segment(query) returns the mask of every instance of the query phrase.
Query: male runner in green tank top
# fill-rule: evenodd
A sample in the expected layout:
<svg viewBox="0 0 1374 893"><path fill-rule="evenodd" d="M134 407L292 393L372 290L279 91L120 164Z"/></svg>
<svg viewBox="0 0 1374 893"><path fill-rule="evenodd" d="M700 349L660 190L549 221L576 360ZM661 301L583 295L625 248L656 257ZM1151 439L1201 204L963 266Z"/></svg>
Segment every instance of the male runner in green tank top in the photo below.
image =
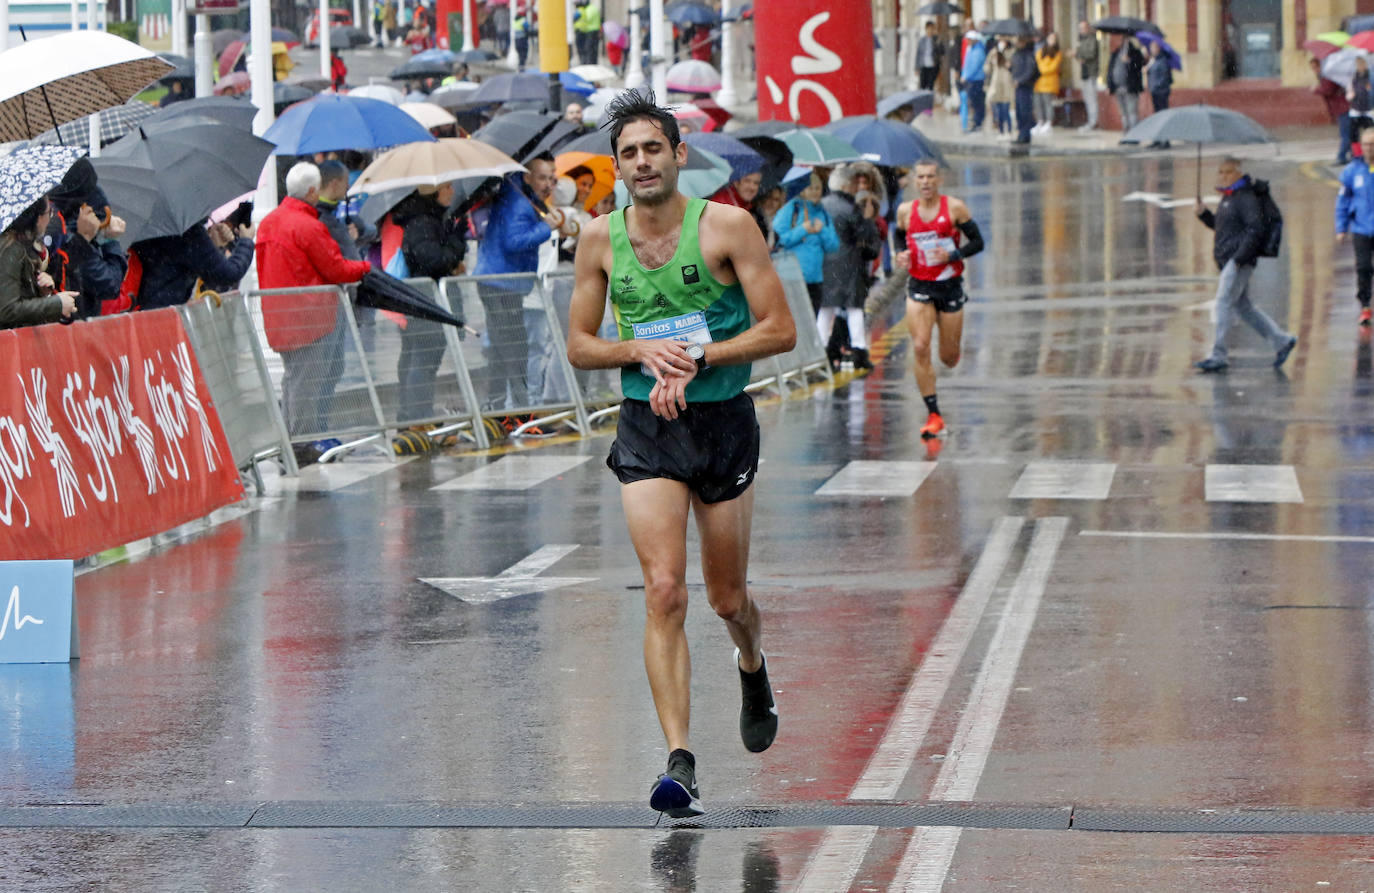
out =
<svg viewBox="0 0 1374 893"><path fill-rule="evenodd" d="M575 261L576 275L567 343L570 362L580 369L621 368L624 399L608 464L618 476L630 535L644 574L646 597L645 664L657 712L669 752L667 769L651 786L650 807L676 818L702 814L689 738L690 662L684 626L688 596L685 577L688 514L694 514L701 539L702 565L708 600L733 639L742 692L740 734L748 751L765 751L776 735L777 715L761 646L761 616L746 587L754 475L757 470L759 430L746 386L752 361L790 350L796 339L794 323L760 231L746 210L686 197L677 190L678 174L688 155L671 112L657 106L651 92L626 91L607 107L615 167L633 202L630 207L593 220L582 230ZM608 295L619 327L619 342L598 338Z"/></svg>

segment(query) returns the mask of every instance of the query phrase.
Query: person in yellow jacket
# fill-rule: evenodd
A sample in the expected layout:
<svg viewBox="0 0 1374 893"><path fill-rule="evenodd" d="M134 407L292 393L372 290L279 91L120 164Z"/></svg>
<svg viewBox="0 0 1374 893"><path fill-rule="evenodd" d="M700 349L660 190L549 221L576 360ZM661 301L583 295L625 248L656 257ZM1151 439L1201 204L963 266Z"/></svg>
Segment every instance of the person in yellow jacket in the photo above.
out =
<svg viewBox="0 0 1374 893"><path fill-rule="evenodd" d="M599 0L577 0L574 26L577 51L581 64L594 64L598 61L599 51L599 40L602 28L602 20Z"/></svg>
<svg viewBox="0 0 1374 893"><path fill-rule="evenodd" d="M1035 114L1038 122L1032 133L1048 134L1052 128L1054 101L1059 94L1061 82L1061 69L1064 57L1060 50L1057 34L1052 32L1046 36L1043 46L1034 53L1040 75L1034 85Z"/></svg>

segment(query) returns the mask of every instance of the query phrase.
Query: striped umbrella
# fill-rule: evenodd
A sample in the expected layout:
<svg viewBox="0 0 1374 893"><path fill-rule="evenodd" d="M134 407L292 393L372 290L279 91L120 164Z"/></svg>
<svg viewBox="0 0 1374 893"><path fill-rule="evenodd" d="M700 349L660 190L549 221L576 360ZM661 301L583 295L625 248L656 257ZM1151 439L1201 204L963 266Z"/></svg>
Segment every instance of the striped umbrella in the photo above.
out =
<svg viewBox="0 0 1374 893"><path fill-rule="evenodd" d="M158 112L158 107L138 100L132 100L124 104L116 106L97 113L99 124L100 144L104 146L118 139L141 122ZM89 116L62 125L55 130L47 130L31 141L32 145L52 145L85 146L89 137Z"/></svg>

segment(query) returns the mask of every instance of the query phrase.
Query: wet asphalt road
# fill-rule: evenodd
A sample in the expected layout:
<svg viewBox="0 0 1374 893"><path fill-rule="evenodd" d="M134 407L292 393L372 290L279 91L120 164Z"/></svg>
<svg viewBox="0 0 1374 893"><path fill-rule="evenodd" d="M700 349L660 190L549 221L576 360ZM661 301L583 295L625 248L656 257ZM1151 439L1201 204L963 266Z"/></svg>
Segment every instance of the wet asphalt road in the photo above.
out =
<svg viewBox="0 0 1374 893"><path fill-rule="evenodd" d="M875 321L883 361L872 377L784 401L760 399L763 445L751 569L783 722L777 745L756 757L739 745L730 643L695 584L688 626L695 659L693 737L709 828L655 828L642 802L665 757L640 661L641 590L612 475L602 465L611 432L500 457L566 456L561 469L530 490L435 489L498 459L454 452L399 464L351 461L274 490L250 512L182 543L81 575L77 587L83 658L71 666L0 667L0 887L29 889L254 890L1095 890L1374 889L1374 845L1367 836L1301 832L1371 829L1361 810L1373 802L1370 616L1374 548L1370 341L1356 329L1352 259L1330 241L1332 188L1315 167L1265 160L1251 169L1272 180L1287 221L1283 257L1260 266L1251 295L1301 340L1282 373L1250 330L1238 331L1228 375L1205 378L1188 367L1210 344L1211 240L1189 210L1122 198L1134 192L1190 198L1195 162L1184 155L957 164L945 187L968 202L990 245L971 265L964 361L939 381L949 436L934 450L914 436L925 412L913 389L908 346L890 311ZM848 800L966 802L1017 806L1007 829L966 813L951 827L881 827L837 809ZM420 579L492 577L547 546L564 546L540 575L576 581L482 602L495 584L449 584L464 600ZM1269 818L1201 834L1193 825L1204 808ZM521 809L581 803L579 818L557 828ZM173 828L167 811L197 814L196 828ZM51 821L84 829L15 827Z"/></svg>

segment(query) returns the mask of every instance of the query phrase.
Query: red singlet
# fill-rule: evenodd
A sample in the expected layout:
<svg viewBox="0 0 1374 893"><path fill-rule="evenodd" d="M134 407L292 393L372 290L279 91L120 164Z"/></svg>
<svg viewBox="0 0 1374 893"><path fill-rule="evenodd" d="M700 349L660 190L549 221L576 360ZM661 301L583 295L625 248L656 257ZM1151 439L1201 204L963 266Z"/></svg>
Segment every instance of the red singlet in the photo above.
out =
<svg viewBox="0 0 1374 893"><path fill-rule="evenodd" d="M958 229L949 212L948 197L941 194L938 213L931 222L923 221L919 213L920 200L913 202L907 230L907 247L910 253L910 275L919 281L940 281L962 276L963 266L962 260L944 264L936 264L931 261L930 254L935 248L943 248L948 251L958 248L962 240L962 233Z"/></svg>

